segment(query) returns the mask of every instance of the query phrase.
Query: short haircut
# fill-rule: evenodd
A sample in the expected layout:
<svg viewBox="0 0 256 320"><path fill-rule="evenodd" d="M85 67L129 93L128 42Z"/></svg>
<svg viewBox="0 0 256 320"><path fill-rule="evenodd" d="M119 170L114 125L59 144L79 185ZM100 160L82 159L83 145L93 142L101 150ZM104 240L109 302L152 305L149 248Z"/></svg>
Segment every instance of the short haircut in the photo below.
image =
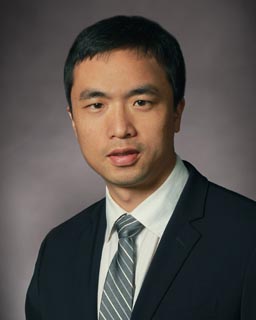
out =
<svg viewBox="0 0 256 320"><path fill-rule="evenodd" d="M72 108L71 97L71 91L73 84L73 73L75 66L87 59L91 59L97 55L107 53L117 49L132 49L146 55L153 56L156 60L164 69L167 75L168 80L173 90L174 102L175 107L184 98L185 84L185 64L182 52L178 43L174 36L172 35L155 22L140 16L115 16L100 21L84 29L76 38L70 50L65 63L64 72L64 80L66 97L70 108Z"/></svg>

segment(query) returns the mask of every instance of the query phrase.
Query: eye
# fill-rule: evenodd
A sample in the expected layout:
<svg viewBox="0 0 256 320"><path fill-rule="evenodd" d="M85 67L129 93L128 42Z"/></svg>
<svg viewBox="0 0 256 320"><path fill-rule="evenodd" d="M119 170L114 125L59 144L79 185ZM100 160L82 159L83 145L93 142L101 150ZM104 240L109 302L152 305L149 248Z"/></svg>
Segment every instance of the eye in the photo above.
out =
<svg viewBox="0 0 256 320"><path fill-rule="evenodd" d="M101 103L93 103L95 104L91 104L86 107L92 110L98 110L102 108L103 106L103 104Z"/></svg>
<svg viewBox="0 0 256 320"><path fill-rule="evenodd" d="M143 107L144 106L151 104L151 102L146 100L138 100L136 101L135 101L134 105L137 106Z"/></svg>

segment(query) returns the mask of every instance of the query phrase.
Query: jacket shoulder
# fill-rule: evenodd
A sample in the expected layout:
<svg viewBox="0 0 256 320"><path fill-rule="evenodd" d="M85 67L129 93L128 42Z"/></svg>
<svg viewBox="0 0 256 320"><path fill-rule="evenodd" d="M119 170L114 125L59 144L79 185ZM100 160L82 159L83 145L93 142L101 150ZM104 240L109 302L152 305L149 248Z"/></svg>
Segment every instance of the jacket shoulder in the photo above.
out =
<svg viewBox="0 0 256 320"><path fill-rule="evenodd" d="M55 227L48 233L46 237L47 239L60 238L64 237L65 239L68 235L69 239L73 235L77 236L81 230L81 233L84 229L89 227L94 220L99 220L100 216L105 213L105 198L103 198L73 216L59 225Z"/></svg>
<svg viewBox="0 0 256 320"><path fill-rule="evenodd" d="M252 212L255 216L256 219L256 203L255 201L235 192L218 185L212 182L209 182L208 195L208 199L214 201L215 201L215 206L220 207L233 209L235 211L241 211Z"/></svg>
<svg viewBox="0 0 256 320"><path fill-rule="evenodd" d="M256 235L255 231L256 225L256 202L244 196L213 183L209 182L208 190L205 205L205 221L209 223L209 225L214 232L218 231L219 236L221 239L221 234L225 235L229 234L229 237L232 237L233 241L237 241L246 243L256 247Z"/></svg>

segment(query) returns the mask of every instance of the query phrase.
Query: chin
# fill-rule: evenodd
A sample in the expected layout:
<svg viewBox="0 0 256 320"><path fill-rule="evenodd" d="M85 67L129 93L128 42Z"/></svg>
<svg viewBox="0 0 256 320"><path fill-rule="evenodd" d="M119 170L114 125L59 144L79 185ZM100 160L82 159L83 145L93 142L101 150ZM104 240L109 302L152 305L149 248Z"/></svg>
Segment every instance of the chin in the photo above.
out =
<svg viewBox="0 0 256 320"><path fill-rule="evenodd" d="M144 185L148 185L151 183L149 182L147 183L144 175L140 174L141 175L133 175L129 174L131 175L124 175L116 176L112 178L105 178L105 180L107 183L116 187L130 188L134 188L139 187Z"/></svg>

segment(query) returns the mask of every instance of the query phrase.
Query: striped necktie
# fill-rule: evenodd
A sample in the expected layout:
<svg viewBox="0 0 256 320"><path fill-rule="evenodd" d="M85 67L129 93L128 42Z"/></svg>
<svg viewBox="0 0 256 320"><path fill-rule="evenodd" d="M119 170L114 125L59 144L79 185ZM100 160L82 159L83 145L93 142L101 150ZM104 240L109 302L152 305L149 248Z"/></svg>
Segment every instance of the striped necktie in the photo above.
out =
<svg viewBox="0 0 256 320"><path fill-rule="evenodd" d="M104 286L100 308L99 316L99 320L129 320L131 316L133 304L135 273L136 253L135 238L144 227L143 225L130 215L124 214L116 221L115 226L118 233L119 240L118 245L118 250L111 263L107 274Z"/></svg>

